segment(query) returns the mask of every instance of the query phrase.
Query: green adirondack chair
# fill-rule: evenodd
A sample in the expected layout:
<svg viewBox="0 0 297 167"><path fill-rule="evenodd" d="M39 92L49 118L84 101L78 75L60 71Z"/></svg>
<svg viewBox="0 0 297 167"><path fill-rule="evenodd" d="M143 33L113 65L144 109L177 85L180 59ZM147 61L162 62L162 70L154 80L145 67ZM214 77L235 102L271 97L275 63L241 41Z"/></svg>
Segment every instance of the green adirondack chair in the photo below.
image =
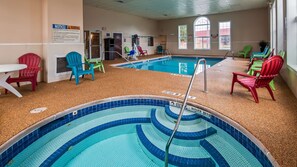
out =
<svg viewBox="0 0 297 167"><path fill-rule="evenodd" d="M242 54L245 59L249 54L252 49L252 46L251 45L247 45L243 47L245 48L243 50L238 52L238 54L240 57Z"/></svg>
<svg viewBox="0 0 297 167"><path fill-rule="evenodd" d="M124 48L124 52L125 54L129 54L130 52L130 51L129 47L125 46Z"/></svg>
<svg viewBox="0 0 297 167"><path fill-rule="evenodd" d="M102 60L94 59L87 59L87 57L84 57L85 60L87 64L93 64L94 66L93 67L94 69L98 68L98 70L104 73L105 73L104 64L103 66L103 61Z"/></svg>

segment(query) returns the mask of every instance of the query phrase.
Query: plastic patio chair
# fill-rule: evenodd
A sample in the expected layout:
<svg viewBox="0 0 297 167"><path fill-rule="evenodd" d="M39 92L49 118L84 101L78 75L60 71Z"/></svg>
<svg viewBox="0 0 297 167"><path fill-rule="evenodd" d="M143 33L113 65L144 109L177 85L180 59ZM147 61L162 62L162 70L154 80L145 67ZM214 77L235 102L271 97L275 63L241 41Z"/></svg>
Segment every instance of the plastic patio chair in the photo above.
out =
<svg viewBox="0 0 297 167"><path fill-rule="evenodd" d="M164 51L162 46L160 45L158 46L157 47L157 54L163 54Z"/></svg>
<svg viewBox="0 0 297 167"><path fill-rule="evenodd" d="M27 53L18 58L19 64L26 64L27 66L27 68L19 71L19 76L15 78L13 78L9 77L6 82L8 83L12 83L16 82L18 87L20 87L20 82L31 82L32 86L32 91L35 91L37 84L37 79L38 73L41 69L39 66L41 59L37 54L31 53ZM7 93L7 90L5 90L5 93Z"/></svg>
<svg viewBox="0 0 297 167"><path fill-rule="evenodd" d="M137 46L137 48L140 54L140 56L142 55L146 56L144 55L148 55L148 54L147 50L142 50L142 47L141 46Z"/></svg>
<svg viewBox="0 0 297 167"><path fill-rule="evenodd" d="M129 54L130 52L130 51L129 47L125 46L124 48L124 52L125 54Z"/></svg>
<svg viewBox="0 0 297 167"><path fill-rule="evenodd" d="M238 52L239 57L240 55L244 55L243 56L245 59L249 54L252 49L252 46L251 45L247 45L243 47L245 48L243 50Z"/></svg>
<svg viewBox="0 0 297 167"><path fill-rule="evenodd" d="M265 87L269 92L273 100L275 100L273 93L269 85L269 84L278 74L281 69L284 62L283 58L280 56L273 56L266 60L263 64L261 71L254 71L260 75L256 76L251 76L247 74L241 73L233 72L233 77L230 94L232 94L233 93L234 83L237 82L244 87L248 89L251 93L256 103L260 102L259 101L257 93L256 88L261 88ZM243 77L241 78L237 77L239 76Z"/></svg>
<svg viewBox="0 0 297 167"><path fill-rule="evenodd" d="M250 61L254 60L252 59L255 58L260 58L265 56L265 54L266 56L268 51L269 53L269 48L271 48L267 45L263 51L264 52L253 52L251 56L250 57Z"/></svg>
<svg viewBox="0 0 297 167"><path fill-rule="evenodd" d="M260 71L262 67L263 63L265 60L257 60L250 68L248 72L249 75L254 75L254 71ZM274 82L274 80L272 80L269 84L271 88L271 89L275 91L276 90ZM283 50L279 51L278 55L281 56L284 60L285 52L286 51L281 51Z"/></svg>
<svg viewBox="0 0 297 167"><path fill-rule="evenodd" d="M82 63L82 55L77 52L71 52L66 55L66 59L68 64L67 67L72 69L72 72L70 78L70 82L71 80L73 75L75 76L76 84L77 86L79 83L79 77L81 74L83 79L84 77L84 75L87 74L91 74L92 76L92 80L94 80L94 64L88 64L89 68L89 70L83 70L83 64L85 64L86 63Z"/></svg>
<svg viewBox="0 0 297 167"><path fill-rule="evenodd" d="M87 59L87 57L83 57L85 58L85 62L88 64L93 64L94 66L93 67L94 69L98 68L98 70L104 73L105 73L104 65L102 60L94 59L96 58L92 59Z"/></svg>
<svg viewBox="0 0 297 167"><path fill-rule="evenodd" d="M259 66L259 64L261 64L267 59L270 57L272 57L274 54L274 50L273 48L271 52L270 50L262 57L257 57L256 59L256 57L252 59L252 60L249 64L248 69L249 71L251 67L254 66ZM248 74L253 75L253 74L248 72Z"/></svg>

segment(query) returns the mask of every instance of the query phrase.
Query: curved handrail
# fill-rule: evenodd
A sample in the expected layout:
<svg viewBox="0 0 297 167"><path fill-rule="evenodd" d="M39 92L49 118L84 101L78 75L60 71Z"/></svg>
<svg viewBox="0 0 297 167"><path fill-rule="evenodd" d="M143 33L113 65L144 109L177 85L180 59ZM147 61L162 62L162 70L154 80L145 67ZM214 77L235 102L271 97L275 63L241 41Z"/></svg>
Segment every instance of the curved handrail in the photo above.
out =
<svg viewBox="0 0 297 167"><path fill-rule="evenodd" d="M169 49L164 49L164 52L163 50L162 55L171 55L171 53Z"/></svg>
<svg viewBox="0 0 297 167"><path fill-rule="evenodd" d="M234 52L230 50L229 51L228 50L224 56L225 59L230 52L232 54L232 58L234 61Z"/></svg>
<svg viewBox="0 0 297 167"><path fill-rule="evenodd" d="M206 65L206 60L204 59L200 59L197 63L196 67L193 74L192 75L191 80L189 85L183 102L182 107L180 110L180 112L176 123L173 131L168 141L167 142L165 150L165 158L164 163L165 161L165 167L168 167L168 163L169 149L175 134L176 133L178 128L180 124L181 119L184 112L190 91L192 87L193 82L195 78L197 70L199 69L199 65L202 60L204 63L204 92L207 92L207 88Z"/></svg>
<svg viewBox="0 0 297 167"><path fill-rule="evenodd" d="M116 51L104 51L101 53L107 53L112 52L116 53L120 56L125 60L131 64L134 68L138 68L133 64L135 63L133 63L123 56L123 55Z"/></svg>

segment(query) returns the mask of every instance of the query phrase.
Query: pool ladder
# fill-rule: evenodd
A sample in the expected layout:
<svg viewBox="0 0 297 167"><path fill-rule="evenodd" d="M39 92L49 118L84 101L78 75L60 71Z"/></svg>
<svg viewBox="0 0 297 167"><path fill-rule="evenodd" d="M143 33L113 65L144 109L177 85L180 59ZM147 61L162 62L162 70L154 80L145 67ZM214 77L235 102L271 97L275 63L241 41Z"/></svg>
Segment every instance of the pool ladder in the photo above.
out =
<svg viewBox="0 0 297 167"><path fill-rule="evenodd" d="M192 75L191 80L188 87L186 94L183 101L182 108L181 107L180 112L176 123L173 131L170 137L167 142L165 150L165 158L164 163L165 161L165 167L168 167L168 163L169 149L175 134L176 133L178 128L180 124L181 119L184 112L190 91L191 91L192 85L194 81L197 71L198 71L200 62L203 61L204 63L204 92L207 92L207 83L206 66L206 61L207 60L203 59L198 60L198 61L193 74Z"/></svg>
<svg viewBox="0 0 297 167"><path fill-rule="evenodd" d="M170 55L171 57L171 53L169 49L165 49L162 53L162 55Z"/></svg>
<svg viewBox="0 0 297 167"><path fill-rule="evenodd" d="M118 55L128 62L129 63L135 68L137 67L134 65L135 64L130 61L125 57L123 55L116 51L104 51L101 53L105 54L103 53L109 53L109 52L118 54Z"/></svg>
<svg viewBox="0 0 297 167"><path fill-rule="evenodd" d="M234 59L234 51L229 50L229 52L228 50L224 56L225 59L227 57L230 52L232 56L233 61Z"/></svg>

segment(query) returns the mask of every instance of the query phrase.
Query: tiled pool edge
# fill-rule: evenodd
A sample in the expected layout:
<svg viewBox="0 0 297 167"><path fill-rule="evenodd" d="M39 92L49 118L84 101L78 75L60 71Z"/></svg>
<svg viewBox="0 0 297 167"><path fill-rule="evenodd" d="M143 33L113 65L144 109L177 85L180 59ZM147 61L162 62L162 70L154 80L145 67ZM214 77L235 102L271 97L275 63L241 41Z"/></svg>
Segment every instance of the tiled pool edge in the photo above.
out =
<svg viewBox="0 0 297 167"><path fill-rule="evenodd" d="M141 105L147 102L151 103L155 102L158 106L162 106L167 105L169 101L182 102L178 99L174 99L166 97L156 96L140 95L135 96L126 96L114 97L101 100L95 101L77 106L56 114L37 123L26 129L0 146L0 167L5 165L16 155L25 148L43 135L52 130L70 121L74 120L82 116L98 111L98 108L95 107L102 104L104 109L108 103L110 108L121 106L130 105ZM240 143L247 149L260 161L263 166L279 166L275 159L271 155L270 153L261 142L257 139L248 131L237 123L225 116L211 109L201 105L193 103L187 103L192 106L200 108L205 111L200 112L205 119L219 127L228 133ZM37 130L47 124L51 122L61 120L60 124L51 126L47 125L47 129L44 130L39 133ZM73 116L71 112L80 111L77 115ZM86 110L91 110L88 112L83 112L84 108ZM63 119L60 119L68 115L68 118ZM209 115L204 116L205 113L209 113ZM229 124L233 126L227 125Z"/></svg>

